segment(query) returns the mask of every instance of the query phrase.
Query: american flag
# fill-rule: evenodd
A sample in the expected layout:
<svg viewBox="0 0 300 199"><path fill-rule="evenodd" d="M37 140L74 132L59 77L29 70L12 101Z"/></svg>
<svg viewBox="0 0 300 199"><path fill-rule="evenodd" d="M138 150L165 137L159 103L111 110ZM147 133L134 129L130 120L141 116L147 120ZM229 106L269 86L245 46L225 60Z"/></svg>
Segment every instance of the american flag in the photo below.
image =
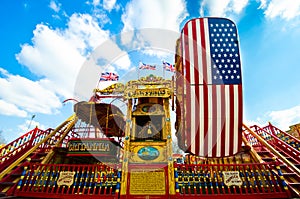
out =
<svg viewBox="0 0 300 199"><path fill-rule="evenodd" d="M156 70L156 66L155 65L151 65L140 62L139 67L139 69L143 69Z"/></svg>
<svg viewBox="0 0 300 199"><path fill-rule="evenodd" d="M241 135L243 110L242 99L241 67L236 26L232 21L224 18L198 18L188 21L185 25L182 31L180 40L181 52L182 68L179 69L181 77L177 83L177 89L181 89L179 105L181 109L179 112L181 119L181 130L177 133L179 144L185 150L196 155L210 157L220 157L232 155L238 152L241 146L242 140L242 133Z"/></svg>
<svg viewBox="0 0 300 199"><path fill-rule="evenodd" d="M117 74L110 72L103 72L105 73L101 73L100 81L118 81L119 77Z"/></svg>
<svg viewBox="0 0 300 199"><path fill-rule="evenodd" d="M175 70L175 66L167 62L163 61L163 66L166 71L174 72Z"/></svg>

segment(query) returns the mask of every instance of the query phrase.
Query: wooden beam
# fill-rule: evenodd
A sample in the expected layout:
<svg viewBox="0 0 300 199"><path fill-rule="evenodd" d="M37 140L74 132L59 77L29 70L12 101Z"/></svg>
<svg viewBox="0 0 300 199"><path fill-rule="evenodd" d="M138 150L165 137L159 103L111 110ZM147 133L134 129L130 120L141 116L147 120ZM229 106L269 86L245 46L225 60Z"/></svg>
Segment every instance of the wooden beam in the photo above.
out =
<svg viewBox="0 0 300 199"><path fill-rule="evenodd" d="M55 147L59 147L63 141L64 139L68 134L75 124L78 118L76 116L75 118L74 116L73 121L70 122L72 123L69 123L66 129L67 130L64 130L63 134L60 139L56 144ZM55 151L51 150L42 161L41 164L45 164L49 162L49 160L53 157L54 153L54 152Z"/></svg>

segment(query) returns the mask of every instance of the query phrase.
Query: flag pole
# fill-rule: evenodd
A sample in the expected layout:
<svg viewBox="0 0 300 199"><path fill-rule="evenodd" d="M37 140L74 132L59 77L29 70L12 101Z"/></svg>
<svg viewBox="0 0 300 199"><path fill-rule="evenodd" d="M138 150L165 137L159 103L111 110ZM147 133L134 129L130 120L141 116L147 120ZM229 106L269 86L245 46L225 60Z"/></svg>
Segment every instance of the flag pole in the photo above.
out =
<svg viewBox="0 0 300 199"><path fill-rule="evenodd" d="M162 66L163 74L163 79L165 79L165 73L164 64L164 60L162 60L163 64Z"/></svg>
<svg viewBox="0 0 300 199"><path fill-rule="evenodd" d="M139 73L140 73L139 65L137 69L138 69L138 80L140 75Z"/></svg>
<svg viewBox="0 0 300 199"><path fill-rule="evenodd" d="M34 119L36 115L34 114L33 114L29 123L27 131L29 130L33 120Z"/></svg>
<svg viewBox="0 0 300 199"><path fill-rule="evenodd" d="M165 71L164 66L162 67L163 71L163 77L165 80Z"/></svg>
<svg viewBox="0 0 300 199"><path fill-rule="evenodd" d="M98 83L97 84L96 88L98 88L101 80L99 79Z"/></svg>
<svg viewBox="0 0 300 199"><path fill-rule="evenodd" d="M96 93L100 83L101 79L101 77L100 77L96 87L97 88L93 90L93 95L95 99L96 97Z"/></svg>
<svg viewBox="0 0 300 199"><path fill-rule="evenodd" d="M141 61L139 61L138 68L138 80L140 77L140 69Z"/></svg>

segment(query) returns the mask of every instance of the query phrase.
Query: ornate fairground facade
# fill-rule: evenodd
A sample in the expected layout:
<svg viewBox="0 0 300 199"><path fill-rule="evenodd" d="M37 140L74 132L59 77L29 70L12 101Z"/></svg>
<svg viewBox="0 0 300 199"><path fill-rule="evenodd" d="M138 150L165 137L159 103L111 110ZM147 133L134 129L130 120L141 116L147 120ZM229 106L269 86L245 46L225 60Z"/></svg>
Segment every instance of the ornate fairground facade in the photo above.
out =
<svg viewBox="0 0 300 199"><path fill-rule="evenodd" d="M134 198L138 199L187 198L300 198L300 142L298 138L278 129L270 123L264 127L243 125L242 80L237 31L234 22L223 18L196 18L186 23L176 44L175 71L171 80L151 74L129 81L125 84L119 83L112 84L104 89L95 88L91 100L78 102L74 106L74 114L54 129L50 128L45 130L35 128L12 142L1 148L0 175L0 186L1 198L113 198L117 199ZM180 148L181 154L174 154L174 148Z"/></svg>

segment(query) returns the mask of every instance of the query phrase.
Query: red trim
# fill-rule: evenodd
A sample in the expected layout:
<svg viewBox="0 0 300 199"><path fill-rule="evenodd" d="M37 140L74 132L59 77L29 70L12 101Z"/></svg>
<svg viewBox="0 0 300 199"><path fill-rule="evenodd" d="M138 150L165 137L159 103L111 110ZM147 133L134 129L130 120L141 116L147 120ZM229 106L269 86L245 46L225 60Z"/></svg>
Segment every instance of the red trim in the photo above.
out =
<svg viewBox="0 0 300 199"><path fill-rule="evenodd" d="M73 194L69 194L71 195L60 193L42 193L24 192L20 192L15 195L19 197L37 198L51 198L68 199L83 199L81 198L88 199L97 199L101 198L106 199L117 199L118 197L119 196L114 194L110 195L91 195Z"/></svg>
<svg viewBox="0 0 300 199"><path fill-rule="evenodd" d="M45 137L50 133L52 129L43 130L36 128L34 128L34 129L30 131L13 141L8 144L7 145L0 149L1 153L0 162L0 171L4 170L5 168L11 164L16 160L19 158L29 150L35 145L36 145L37 140L40 140L43 136ZM40 148L38 149L50 147L48 146L50 145L44 144L43 145L39 147Z"/></svg>

